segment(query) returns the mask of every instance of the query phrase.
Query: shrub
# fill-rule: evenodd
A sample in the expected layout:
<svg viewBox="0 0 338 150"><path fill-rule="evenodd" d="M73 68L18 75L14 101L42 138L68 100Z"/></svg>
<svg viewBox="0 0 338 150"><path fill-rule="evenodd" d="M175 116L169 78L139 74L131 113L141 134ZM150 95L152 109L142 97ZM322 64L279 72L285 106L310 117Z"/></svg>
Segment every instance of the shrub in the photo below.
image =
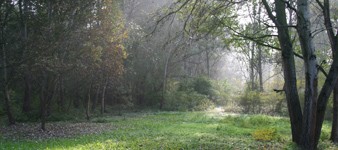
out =
<svg viewBox="0 0 338 150"><path fill-rule="evenodd" d="M287 116L288 111L287 110L286 104L285 95L280 94L273 92L265 92L249 91L245 92L245 93L238 97L238 103L241 108L243 113L252 114L263 114L272 115Z"/></svg>
<svg viewBox="0 0 338 150"><path fill-rule="evenodd" d="M184 81L179 82L178 91L194 91L198 93L199 94L205 95L209 97L213 96L214 95L213 88L211 81L208 78L204 77L197 77L197 78L182 80Z"/></svg>
<svg viewBox="0 0 338 150"><path fill-rule="evenodd" d="M195 111L206 110L214 106L212 102L206 96L193 91L175 91L171 92L168 92L166 98L164 109L168 110L187 111Z"/></svg>
<svg viewBox="0 0 338 150"><path fill-rule="evenodd" d="M257 141L270 141L278 139L278 137L277 130L273 128L268 128L270 129L263 129L255 130L252 134L253 138Z"/></svg>
<svg viewBox="0 0 338 150"><path fill-rule="evenodd" d="M261 103L260 93L255 91L246 91L245 94L240 97L240 103L239 101L240 106L242 106L244 114L245 113L259 113L261 107L260 103Z"/></svg>

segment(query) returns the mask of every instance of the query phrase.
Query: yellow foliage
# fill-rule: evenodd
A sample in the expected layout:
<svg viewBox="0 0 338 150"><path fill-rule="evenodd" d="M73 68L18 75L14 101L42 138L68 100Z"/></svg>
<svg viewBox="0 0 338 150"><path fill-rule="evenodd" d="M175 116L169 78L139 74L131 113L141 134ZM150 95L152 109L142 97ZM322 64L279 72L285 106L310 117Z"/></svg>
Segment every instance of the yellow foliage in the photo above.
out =
<svg viewBox="0 0 338 150"><path fill-rule="evenodd" d="M253 138L258 141L270 141L274 140L278 138L277 130L272 128L273 129L263 129L257 130L252 133Z"/></svg>

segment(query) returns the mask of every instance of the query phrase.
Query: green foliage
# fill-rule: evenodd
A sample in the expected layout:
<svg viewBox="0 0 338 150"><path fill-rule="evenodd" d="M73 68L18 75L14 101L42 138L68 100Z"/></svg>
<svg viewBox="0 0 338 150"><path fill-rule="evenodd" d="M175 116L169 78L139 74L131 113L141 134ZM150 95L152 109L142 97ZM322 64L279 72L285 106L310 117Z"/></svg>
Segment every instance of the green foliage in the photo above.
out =
<svg viewBox="0 0 338 150"><path fill-rule="evenodd" d="M165 109L168 110L191 111L195 111L206 110L214 107L215 103L215 100L221 98L221 94L223 89L220 86L216 91L215 87L212 82L212 81L205 77L196 77L198 78L186 79L178 82L176 81L172 81L168 83L169 87L169 91L167 91L166 96L165 105ZM218 89L219 95L217 95L217 92Z"/></svg>
<svg viewBox="0 0 338 150"><path fill-rule="evenodd" d="M252 134L252 136L255 140L260 141L270 141L278 139L278 137L277 130L273 128L268 128L270 129L263 129L255 130Z"/></svg>
<svg viewBox="0 0 338 150"><path fill-rule="evenodd" d="M215 105L206 97L208 96L204 95L198 93L194 91L175 91L168 93L166 97L165 107L163 107L167 110L189 111L195 111L206 110L213 107Z"/></svg>
<svg viewBox="0 0 338 150"><path fill-rule="evenodd" d="M211 98L215 103L217 105L224 106L228 105L228 103L230 100L230 89L228 84L226 80L222 81L214 80L212 82L212 88L213 86L212 92L213 94Z"/></svg>
<svg viewBox="0 0 338 150"><path fill-rule="evenodd" d="M238 103L242 106L244 114L245 113L257 113L261 110L261 106L260 104L261 102L260 93L256 91L246 91L240 98L240 102Z"/></svg>
<svg viewBox="0 0 338 150"><path fill-rule="evenodd" d="M197 93L205 95L210 96L214 93L212 93L212 87L213 89L211 82L207 78L203 77L199 77L194 79L192 85L193 83L193 88Z"/></svg>
<svg viewBox="0 0 338 150"><path fill-rule="evenodd" d="M287 116L287 110L285 98L283 94L281 94L274 92L262 92L252 91L248 91L244 93L245 94L239 96L238 101L239 106L242 108L242 112L248 114L252 113L256 114L261 113L265 114L274 115Z"/></svg>
<svg viewBox="0 0 338 150"><path fill-rule="evenodd" d="M179 83L178 91L194 91L200 94L208 96L212 96L213 94L213 87L211 82L208 78L204 77L196 77L198 78L188 79L184 80Z"/></svg>

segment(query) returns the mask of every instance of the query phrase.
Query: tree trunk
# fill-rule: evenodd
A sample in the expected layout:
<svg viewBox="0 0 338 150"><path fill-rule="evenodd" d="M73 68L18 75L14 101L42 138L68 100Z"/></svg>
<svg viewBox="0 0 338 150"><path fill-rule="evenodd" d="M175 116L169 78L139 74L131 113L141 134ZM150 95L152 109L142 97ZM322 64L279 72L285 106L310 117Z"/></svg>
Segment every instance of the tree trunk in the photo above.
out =
<svg viewBox="0 0 338 150"><path fill-rule="evenodd" d="M276 17L275 18L266 0L263 0L263 3L268 13L270 19L274 22L277 27L278 31L278 38L282 51L283 70L284 74L285 86L285 91L288 109L290 117L292 136L292 141L300 145L300 137L302 130L302 115L298 92L297 88L297 84L295 66L294 56L292 44L289 33L288 26L286 19L285 4L284 2L279 0L275 0Z"/></svg>
<svg viewBox="0 0 338 150"><path fill-rule="evenodd" d="M107 76L107 79L106 79L104 84L103 85L102 91L101 104L101 114L104 114L105 110L105 96L106 90L108 83L109 78Z"/></svg>
<svg viewBox="0 0 338 150"><path fill-rule="evenodd" d="M330 70L322 88L320 93L318 97L317 114L316 124L315 140L315 145L319 144L318 143L321 132L322 125L324 120L325 113L327 102L333 89L336 84L338 76L338 57L334 57ZM336 54L334 55L337 55L337 51L335 52Z"/></svg>
<svg viewBox="0 0 338 150"><path fill-rule="evenodd" d="M63 76L64 75L60 74L59 79L59 104L58 102L59 106L59 110L62 111L62 112L66 110L65 107L64 92L65 94L64 85L64 81Z"/></svg>
<svg viewBox="0 0 338 150"><path fill-rule="evenodd" d="M90 108L91 94L92 85L90 85L90 87L88 91L86 101L86 106L85 104L86 108L86 118L88 122L90 119Z"/></svg>
<svg viewBox="0 0 338 150"><path fill-rule="evenodd" d="M337 56L336 53L338 49L338 30L335 36L334 31L334 29L331 22L330 5L330 1L328 0L324 0L324 3L322 3L318 2L319 5L322 10L322 11L324 18L324 23L328 37L330 42L332 52L333 60ZM334 88L333 95L333 112L332 127L330 140L334 143L338 143L338 83L336 83ZM319 138L319 135L315 135L318 136L315 138ZM318 102L321 103L321 101ZM318 130L320 129L315 129Z"/></svg>
<svg viewBox="0 0 338 150"><path fill-rule="evenodd" d="M333 112L332 127L330 139L333 143L338 143L338 82L337 82L334 88L333 95Z"/></svg>
<svg viewBox="0 0 338 150"><path fill-rule="evenodd" d="M206 63L207 70L207 74L208 78L212 77L210 75L210 59L209 52L210 54L209 50L204 51L206 52L206 61L207 65Z"/></svg>
<svg viewBox="0 0 338 150"><path fill-rule="evenodd" d="M300 40L304 63L305 73L305 95L303 115L302 132L302 145L301 145L303 149L315 149L315 125L316 119L317 97L317 67L317 62L315 53L315 49L312 38L311 31L310 17L309 2L308 0L297 0L297 19L298 23L297 30Z"/></svg>
<svg viewBox="0 0 338 150"><path fill-rule="evenodd" d="M250 51L251 49L250 53L251 51L250 64L250 80L251 88L249 89L253 90L256 90L255 83L255 77L254 68L255 70L254 65L255 67L254 63L255 51L255 46L254 42L251 43L251 47Z"/></svg>
<svg viewBox="0 0 338 150"><path fill-rule="evenodd" d="M27 113L31 111L31 95L32 91L31 82L31 75L28 73L27 73L24 78L25 85L25 89L23 101L23 112Z"/></svg>
<svg viewBox="0 0 338 150"><path fill-rule="evenodd" d="M48 84L47 85L48 80L47 82L47 77L46 72L43 72L42 75L43 76L42 79L41 87L40 92L40 108L41 114L40 112L41 118L41 128L44 132L46 130L45 126L47 113L47 108L46 91L47 93L46 89Z"/></svg>
<svg viewBox="0 0 338 150"><path fill-rule="evenodd" d="M97 88L96 92L95 97L93 100L92 106L92 110L93 112L96 108L97 103L99 100L100 89L100 85L98 85Z"/></svg>
<svg viewBox="0 0 338 150"><path fill-rule="evenodd" d="M163 81L162 95L162 99L160 100L160 104L159 109L163 109L165 98L167 82L167 78L168 66L170 58L170 57L169 55L166 59L164 68ZM169 52L170 55L171 51L171 49Z"/></svg>
<svg viewBox="0 0 338 150"><path fill-rule="evenodd" d="M264 91L263 82L263 73L262 58L262 50L260 46L258 44L258 67L259 83L259 91L262 92Z"/></svg>

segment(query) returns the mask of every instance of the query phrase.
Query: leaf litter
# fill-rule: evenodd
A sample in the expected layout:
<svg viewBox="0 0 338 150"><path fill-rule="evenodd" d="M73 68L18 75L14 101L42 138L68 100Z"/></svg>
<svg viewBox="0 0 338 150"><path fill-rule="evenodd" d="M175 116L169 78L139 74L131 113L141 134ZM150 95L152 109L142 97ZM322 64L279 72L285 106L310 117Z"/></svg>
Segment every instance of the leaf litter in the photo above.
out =
<svg viewBox="0 0 338 150"><path fill-rule="evenodd" d="M66 122L53 122L51 123L46 123L46 131L41 130L41 124L39 123L16 123L15 125L7 126L0 126L0 136L5 139L14 140L42 140L54 138L68 138L77 136L82 135L94 134L98 134L110 131L116 128L110 123L100 123L84 122L80 123Z"/></svg>

